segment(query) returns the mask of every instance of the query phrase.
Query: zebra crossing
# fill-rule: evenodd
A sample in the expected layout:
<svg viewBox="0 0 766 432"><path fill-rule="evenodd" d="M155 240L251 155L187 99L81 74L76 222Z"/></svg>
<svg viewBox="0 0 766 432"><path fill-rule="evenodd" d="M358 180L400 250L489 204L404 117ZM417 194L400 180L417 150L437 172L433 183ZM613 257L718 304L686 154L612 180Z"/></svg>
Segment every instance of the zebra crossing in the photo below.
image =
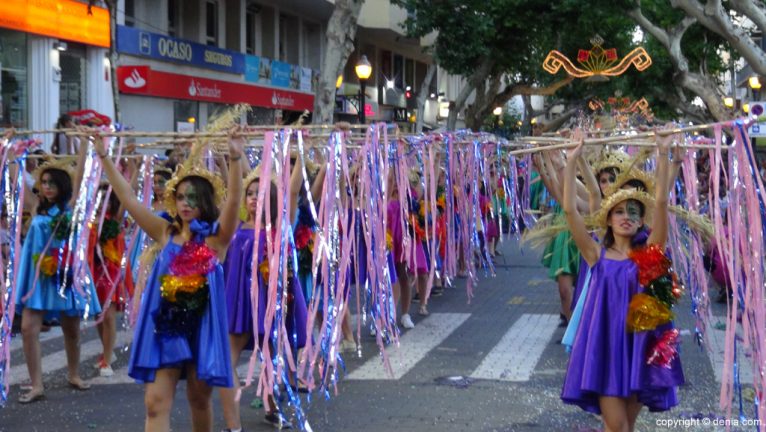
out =
<svg viewBox="0 0 766 432"><path fill-rule="evenodd" d="M414 368L435 352L449 350L441 345L470 319L472 314L466 313L433 313L420 321L414 329L404 331L399 340L398 346L390 346L385 349L393 373L384 369L382 358L372 338L363 338L363 357L358 361L348 362L348 369L344 379L350 381L401 381ZM525 382L531 380L546 348L553 345L563 349L557 342L558 315L525 313L516 318L498 341L492 346L473 370L464 370L464 376L477 379L512 382ZM43 355L42 360L44 380L49 380L53 374L62 373L67 366L61 327L55 327L40 336ZM127 345L132 337L132 329L120 329L118 333L119 360L114 366L114 375L110 377L95 376L87 381L94 385L109 385L133 383L132 379L127 375ZM81 339L81 363L87 365L93 364L103 348L95 331L90 330L94 323L84 323ZM28 380L27 368L23 361L21 335L16 335L11 342L11 352L15 362L9 371L10 385L22 384ZM708 334L711 346L707 353L716 381L720 382L721 366L723 362L723 330L711 329ZM740 379L744 382L750 382L752 377L747 358L740 353ZM245 352L241 358L237 370L240 377L246 376L248 370L249 352Z"/></svg>

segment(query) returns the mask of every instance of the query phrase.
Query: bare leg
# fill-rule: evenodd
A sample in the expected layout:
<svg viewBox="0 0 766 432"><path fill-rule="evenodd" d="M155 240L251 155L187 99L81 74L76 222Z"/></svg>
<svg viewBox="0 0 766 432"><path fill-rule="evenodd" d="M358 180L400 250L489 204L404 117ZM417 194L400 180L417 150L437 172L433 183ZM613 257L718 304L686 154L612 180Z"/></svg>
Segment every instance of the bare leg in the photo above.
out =
<svg viewBox="0 0 766 432"><path fill-rule="evenodd" d="M568 322L571 317L572 312L571 310L571 306L573 294L574 277L569 274L560 274L557 278L561 303L561 312L566 318Z"/></svg>
<svg viewBox="0 0 766 432"><path fill-rule="evenodd" d="M181 373L180 369L160 369L156 371L154 382L147 383L145 389L145 405L146 409L145 432L166 432L170 430L170 414L172 407L178 381Z"/></svg>
<svg viewBox="0 0 766 432"><path fill-rule="evenodd" d="M220 393L221 404L225 421L226 427L230 429L241 429L240 402L235 398L240 388L240 382L236 370L236 366L242 351L249 340L250 334L233 334L229 334L230 347L233 375L233 387L229 388L222 387L219 391Z"/></svg>
<svg viewBox="0 0 766 432"><path fill-rule="evenodd" d="M351 328L350 323L351 316L348 308L346 308L344 314L342 318L341 326L342 330L343 338L345 340L354 342L355 341L353 332Z"/></svg>
<svg viewBox="0 0 766 432"><path fill-rule="evenodd" d="M604 424L604 432L629 432L629 425L627 409L627 399L614 397L599 397L599 403L602 413L602 420Z"/></svg>
<svg viewBox="0 0 766 432"><path fill-rule="evenodd" d="M79 374L80 346L80 316L71 317L62 313L60 318L62 330L64 337L68 373L67 377L69 382L73 385L82 389L90 387L84 383Z"/></svg>
<svg viewBox="0 0 766 432"><path fill-rule="evenodd" d="M418 274L416 279L418 295L420 299L420 303L419 314L424 316L428 315L427 306L428 300L427 295L427 291L428 275L424 274Z"/></svg>
<svg viewBox="0 0 766 432"><path fill-rule="evenodd" d="M633 395L628 399L627 406L627 410L629 426L629 431L633 432L635 428L635 424L638 416L643 406L638 400L637 396Z"/></svg>
<svg viewBox="0 0 766 432"><path fill-rule="evenodd" d="M116 322L117 306L112 303L105 313L106 314L101 323L97 325L99 334L103 347L103 351L102 358L105 365L110 365L113 353L113 349L116 342Z"/></svg>
<svg viewBox="0 0 766 432"><path fill-rule="evenodd" d="M212 387L197 378L196 369L196 365L192 364L186 366L187 378L187 398L191 410L192 424L192 431L197 432L211 432L213 424L213 410L211 398L212 392Z"/></svg>
<svg viewBox="0 0 766 432"><path fill-rule="evenodd" d="M40 330L45 312L43 311L24 308L22 312L22 323L21 328L23 343L23 349L32 387L30 391L21 398L28 398L35 395L43 393L44 389L42 379L41 356L39 337Z"/></svg>
<svg viewBox="0 0 766 432"><path fill-rule="evenodd" d="M396 268L398 280L400 288L401 311L402 315L408 314L411 305L412 299L410 288L410 282L406 263L402 262L403 263L396 263Z"/></svg>

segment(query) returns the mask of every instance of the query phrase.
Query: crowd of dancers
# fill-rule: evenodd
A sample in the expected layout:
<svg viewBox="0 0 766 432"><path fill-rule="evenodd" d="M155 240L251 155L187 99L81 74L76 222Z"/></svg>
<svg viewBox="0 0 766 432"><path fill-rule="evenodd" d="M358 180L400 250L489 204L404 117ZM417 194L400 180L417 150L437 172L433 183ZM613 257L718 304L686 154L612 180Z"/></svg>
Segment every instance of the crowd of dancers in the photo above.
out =
<svg viewBox="0 0 766 432"><path fill-rule="evenodd" d="M76 158L44 158L25 149L23 173L33 193L24 194L23 208L29 214L21 235L15 298L30 381L17 401L24 404L44 400L39 334L47 319L56 315L60 318L67 355L68 384L83 391L90 386L78 375L80 319L96 316L104 350L96 365L101 376L110 377L118 316L133 309L134 334L130 349L129 376L145 385L146 431L169 431L174 394L179 380L184 380L195 431L211 431L213 423L212 391L219 387L225 424L228 431L242 431L240 415L241 380L235 369L244 351L255 350L263 364L274 364L277 380L259 383L267 422L283 427L290 423L279 400L280 391L294 397L313 388L312 373L325 367L332 357L304 355L329 320L337 319L339 332L332 340L341 352L357 353L358 342L350 323L348 297L351 285L366 285L372 277L369 264L377 248L371 240L365 207L347 205L336 226L350 231L332 246L342 250L344 238L356 243L347 276L316 271L322 234L317 226L325 205L327 178L335 161L332 153L283 151L281 158L252 165L243 128L230 128L224 157L217 163L205 162L199 144L178 147L184 154L152 165L152 199L141 198L139 158L115 158L115 141L94 131L75 146ZM669 194L684 155L673 134L656 133L656 154L607 151L583 157L583 132L574 130L568 151L545 151L533 157L535 175L558 204L553 214L526 232L527 239L544 239L543 262L559 285L562 321L568 326L564 342L572 350L561 396L563 401L602 416L606 431L632 431L641 408L664 411L678 404L676 387L684 383L670 311L682 289L667 259ZM379 188L386 196L383 268L393 321L407 330L415 326L410 308L414 297L419 303L417 315L428 316L428 300L441 294L454 276L475 278L477 264L490 267L502 231L520 232L529 218L514 209L516 196L528 196L527 204L541 201L540 185L534 180L525 185L516 159L510 171L499 152L482 162L483 179L475 189L456 187L441 144L436 142L421 170L391 171ZM70 232L85 164L97 158L103 170L103 182L93 189L98 215L89 236L86 278L72 268ZM341 202L357 200L370 174L363 161L353 161L345 176L334 174ZM343 302L319 287L330 277L340 284ZM464 202L474 201L480 205L476 213L455 210ZM390 338L391 328L377 324L373 330Z"/></svg>

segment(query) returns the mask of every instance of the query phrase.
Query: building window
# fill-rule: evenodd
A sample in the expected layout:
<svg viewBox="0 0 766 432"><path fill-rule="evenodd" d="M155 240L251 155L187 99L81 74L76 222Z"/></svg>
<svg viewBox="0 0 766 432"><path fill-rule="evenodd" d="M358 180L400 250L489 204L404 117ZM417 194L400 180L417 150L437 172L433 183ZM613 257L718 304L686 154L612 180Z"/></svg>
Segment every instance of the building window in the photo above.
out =
<svg viewBox="0 0 766 432"><path fill-rule="evenodd" d="M199 104L197 101L179 100L173 101L174 115L174 125L176 132L178 129L179 123L189 123L192 118L194 122L199 121Z"/></svg>
<svg viewBox="0 0 766 432"><path fill-rule="evenodd" d="M206 4L206 44L212 46L217 46L218 42L218 2L213 0L208 0Z"/></svg>
<svg viewBox="0 0 766 432"><path fill-rule="evenodd" d="M256 54L257 38L257 22L260 11L260 6L251 3L247 5L246 14L246 45L246 54Z"/></svg>
<svg viewBox="0 0 766 432"><path fill-rule="evenodd" d="M178 32L177 26L178 24L178 4L176 0L168 0L167 18L168 20L168 35L172 37L176 36Z"/></svg>
<svg viewBox="0 0 766 432"><path fill-rule="evenodd" d="M131 27L135 27L135 4L134 0L125 0L124 5L125 25Z"/></svg>
<svg viewBox="0 0 766 432"><path fill-rule="evenodd" d="M7 127L24 128L28 126L28 92L27 69L27 34L0 28L0 63L1 67L0 72L0 127Z"/></svg>
<svg viewBox="0 0 766 432"><path fill-rule="evenodd" d="M395 85L398 88L405 88L404 79L404 57L398 54L394 54L393 61L393 70Z"/></svg>

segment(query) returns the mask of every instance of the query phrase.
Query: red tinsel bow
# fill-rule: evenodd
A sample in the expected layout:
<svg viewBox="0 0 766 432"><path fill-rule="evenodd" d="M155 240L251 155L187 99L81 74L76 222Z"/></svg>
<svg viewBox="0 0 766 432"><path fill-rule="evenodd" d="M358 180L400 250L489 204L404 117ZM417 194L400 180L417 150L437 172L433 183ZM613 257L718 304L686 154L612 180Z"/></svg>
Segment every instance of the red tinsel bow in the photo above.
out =
<svg viewBox="0 0 766 432"><path fill-rule="evenodd" d="M295 240L295 245L297 249L303 249L308 246L313 234L312 230L308 226L302 225L296 231L294 236Z"/></svg>
<svg viewBox="0 0 766 432"><path fill-rule="evenodd" d="M657 340L647 356L647 364L666 368L670 368L672 361L677 354L677 348L679 332L678 329L671 329L665 331L658 340Z"/></svg>
<svg viewBox="0 0 766 432"><path fill-rule="evenodd" d="M639 284L645 287L652 281L670 272L671 261L665 256L663 251L659 245L654 244L646 247L632 250L629 254L629 258L636 263L638 268Z"/></svg>
<svg viewBox="0 0 766 432"><path fill-rule="evenodd" d="M175 256L170 266L171 273L176 276L185 276L207 274L214 268L215 264L216 256L214 251L204 243L188 241L184 244L179 254Z"/></svg>

